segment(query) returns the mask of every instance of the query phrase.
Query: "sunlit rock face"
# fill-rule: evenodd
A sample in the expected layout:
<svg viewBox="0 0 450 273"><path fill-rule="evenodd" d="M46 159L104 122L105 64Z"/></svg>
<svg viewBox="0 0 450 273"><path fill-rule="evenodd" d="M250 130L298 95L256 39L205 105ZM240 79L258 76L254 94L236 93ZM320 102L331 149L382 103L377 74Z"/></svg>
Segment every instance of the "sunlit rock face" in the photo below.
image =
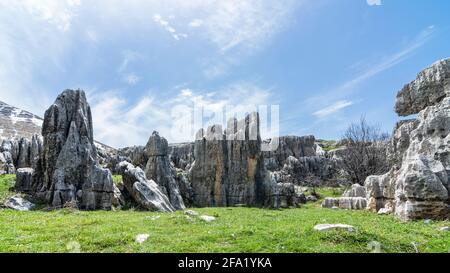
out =
<svg viewBox="0 0 450 273"><path fill-rule="evenodd" d="M397 95L395 110L400 116L406 116L418 113L427 107L437 104L450 95L450 59L444 59L446 60L441 60L435 63L418 74L417 78L413 81L405 86Z"/></svg>
<svg viewBox="0 0 450 273"><path fill-rule="evenodd" d="M61 207L68 203L75 203L79 208L88 210L101 209L110 209L113 192L113 183L110 171L102 168L98 165L97 152L93 137L93 128L91 111L84 92L80 90L67 90L58 96L55 102L45 113L44 121L42 129L43 141L43 148L42 155L34 173L34 187L37 196L41 198L54 207Z"/></svg>
<svg viewBox="0 0 450 273"><path fill-rule="evenodd" d="M369 209L377 210L387 207L392 207L398 217L405 220L418 219L441 219L449 217L450 143L450 95L449 91L450 69L450 60L443 60L434 64L420 73L416 80L405 86L397 95L396 110L399 115L406 115L418 113L417 120L400 125L394 133L394 138L398 138L397 157L401 157L398 164L387 174L380 176L373 176L368 178L365 185L369 200L368 205Z"/></svg>

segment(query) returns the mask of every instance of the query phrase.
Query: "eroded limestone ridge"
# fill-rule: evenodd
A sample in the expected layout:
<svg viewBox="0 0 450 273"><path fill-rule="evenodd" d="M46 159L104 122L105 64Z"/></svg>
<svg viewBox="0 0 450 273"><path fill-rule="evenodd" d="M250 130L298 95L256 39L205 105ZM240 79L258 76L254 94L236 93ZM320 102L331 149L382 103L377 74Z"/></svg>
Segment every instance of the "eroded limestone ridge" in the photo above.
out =
<svg viewBox="0 0 450 273"><path fill-rule="evenodd" d="M113 183L110 171L99 166L97 159L97 153L93 137L93 128L91 110L83 90L67 90L58 96L55 102L45 113L44 121L42 129L43 143L43 149L39 164L34 173L34 186L36 195L54 207L61 207L68 203L76 203L79 208L88 210L99 209L110 209L113 192Z"/></svg>
<svg viewBox="0 0 450 273"><path fill-rule="evenodd" d="M381 209L393 211L398 217L405 220L418 219L440 219L449 218L450 213L449 206L450 154L450 59L437 62L420 73L415 80L404 87L397 95L396 112L402 116L418 113L417 119L399 123L394 132L392 141L394 157L397 164L390 172L384 175L368 177L365 183L368 201L368 208L377 211Z"/></svg>
<svg viewBox="0 0 450 273"><path fill-rule="evenodd" d="M228 123L225 133L220 125L214 125L209 127L206 132L202 129L197 134L194 148L195 160L190 172L190 178L194 194L194 206L231 206L239 204L254 205L263 205L267 197L265 183L266 176L265 172L263 156L261 150L261 141L259 127L259 117L258 113L253 113L248 115L243 120L231 119Z"/></svg>

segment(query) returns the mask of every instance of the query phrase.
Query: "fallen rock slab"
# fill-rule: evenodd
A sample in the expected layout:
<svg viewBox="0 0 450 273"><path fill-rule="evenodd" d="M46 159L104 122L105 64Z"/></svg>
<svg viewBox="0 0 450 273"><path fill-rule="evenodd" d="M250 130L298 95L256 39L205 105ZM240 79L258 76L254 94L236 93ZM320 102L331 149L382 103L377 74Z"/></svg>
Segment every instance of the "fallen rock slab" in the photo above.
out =
<svg viewBox="0 0 450 273"><path fill-rule="evenodd" d="M5 201L4 205L8 208L13 209L19 211L28 211L32 210L35 206L34 204L23 198L19 196L14 196Z"/></svg>
<svg viewBox="0 0 450 273"><path fill-rule="evenodd" d="M319 224L315 226L314 225L314 230L321 232L325 232L335 230L341 230L349 232L354 232L355 230L355 228L353 226L344 224Z"/></svg>
<svg viewBox="0 0 450 273"><path fill-rule="evenodd" d="M135 167L131 164L126 161L119 163L119 168L121 173L123 177L124 189L129 196L141 207L148 210L152 211L171 212L175 211L167 196L162 192L156 183L152 180L147 180L144 172L141 168Z"/></svg>
<svg viewBox="0 0 450 273"><path fill-rule="evenodd" d="M209 216L203 215L199 217L201 220L208 222L212 222L216 220L216 218L212 216Z"/></svg>

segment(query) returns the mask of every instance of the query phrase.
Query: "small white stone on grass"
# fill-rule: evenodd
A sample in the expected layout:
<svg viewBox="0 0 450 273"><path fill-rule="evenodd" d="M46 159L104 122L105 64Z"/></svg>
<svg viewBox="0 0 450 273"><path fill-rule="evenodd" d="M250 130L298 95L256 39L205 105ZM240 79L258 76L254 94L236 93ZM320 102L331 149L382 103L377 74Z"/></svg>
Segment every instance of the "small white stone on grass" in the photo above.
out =
<svg viewBox="0 0 450 273"><path fill-rule="evenodd" d="M211 222L216 220L216 218L212 216L209 216L204 215L200 216L200 218L201 219L207 222Z"/></svg>
<svg viewBox="0 0 450 273"><path fill-rule="evenodd" d="M143 242L147 241L150 236L149 234L140 234L136 236L135 241L140 244L145 243Z"/></svg>
<svg viewBox="0 0 450 273"><path fill-rule="evenodd" d="M352 226L344 224L319 224L315 226L314 225L314 230L321 232L324 232L332 230L344 230L350 232L354 232L355 230L356 229Z"/></svg>
<svg viewBox="0 0 450 273"><path fill-rule="evenodd" d="M443 231L450 231L450 227L446 226L444 227L442 227L438 230Z"/></svg>

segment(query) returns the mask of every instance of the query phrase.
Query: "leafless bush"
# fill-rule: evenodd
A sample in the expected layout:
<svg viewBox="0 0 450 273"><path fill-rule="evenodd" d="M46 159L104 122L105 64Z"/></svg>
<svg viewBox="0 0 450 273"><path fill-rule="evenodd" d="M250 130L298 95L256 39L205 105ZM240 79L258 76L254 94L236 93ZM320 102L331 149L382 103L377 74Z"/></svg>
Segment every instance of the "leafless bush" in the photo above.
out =
<svg viewBox="0 0 450 273"><path fill-rule="evenodd" d="M358 123L352 123L345 132L341 142L346 143L346 147L341 153L343 167L349 179L353 183L357 183L363 185L367 176L373 175L377 175L385 173L389 170L389 164L387 158L387 151L389 136L387 133L382 133L380 127L378 126L369 125L363 116L360 120Z"/></svg>

